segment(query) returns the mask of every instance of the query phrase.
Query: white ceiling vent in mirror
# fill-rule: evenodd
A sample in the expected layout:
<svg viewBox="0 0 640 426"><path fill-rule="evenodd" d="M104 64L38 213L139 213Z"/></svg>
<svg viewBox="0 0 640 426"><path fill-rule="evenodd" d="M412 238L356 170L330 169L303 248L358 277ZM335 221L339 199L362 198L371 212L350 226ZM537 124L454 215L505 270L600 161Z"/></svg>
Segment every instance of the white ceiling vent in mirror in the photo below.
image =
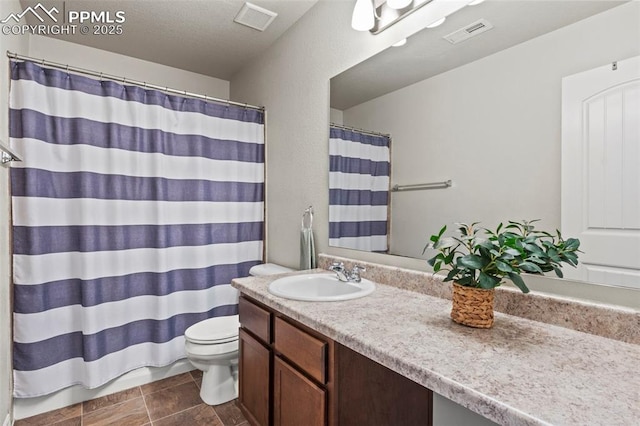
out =
<svg viewBox="0 0 640 426"><path fill-rule="evenodd" d="M241 24L260 31L263 31L271 24L278 14L266 9L248 2L245 2L243 6L234 19L234 22Z"/></svg>
<svg viewBox="0 0 640 426"><path fill-rule="evenodd" d="M481 19L468 25L445 36L443 38L453 44L456 44L463 41L476 36L489 30L493 28L493 25L485 19Z"/></svg>

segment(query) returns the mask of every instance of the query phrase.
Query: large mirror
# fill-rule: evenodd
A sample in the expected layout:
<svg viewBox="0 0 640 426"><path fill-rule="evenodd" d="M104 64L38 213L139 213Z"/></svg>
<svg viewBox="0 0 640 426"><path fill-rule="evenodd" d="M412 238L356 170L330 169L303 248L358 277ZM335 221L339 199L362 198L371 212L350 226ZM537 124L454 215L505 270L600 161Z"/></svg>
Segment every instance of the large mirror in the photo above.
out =
<svg viewBox="0 0 640 426"><path fill-rule="evenodd" d="M423 249L429 237L446 224L451 227L455 222L480 222L488 228L507 220L538 219L537 228L548 230L561 229L562 78L640 54L640 5L636 2L610 1L487 1L477 6L465 8L451 16L439 27L425 29L409 38L405 45L390 48L331 79L330 200L330 245L424 259ZM337 235L340 224L359 220L370 223L366 232L375 237L359 243L353 229L344 227L342 236ZM340 143L356 139L366 145L366 151L347 155L360 158L338 164L338 158L346 156ZM632 270L625 282L605 283L640 289L640 274ZM357 181L341 182L338 177L350 168L362 174ZM335 205L338 192L345 197L361 197ZM365 187L374 188L364 202L361 193ZM456 44L451 43L445 38L464 38Z"/></svg>

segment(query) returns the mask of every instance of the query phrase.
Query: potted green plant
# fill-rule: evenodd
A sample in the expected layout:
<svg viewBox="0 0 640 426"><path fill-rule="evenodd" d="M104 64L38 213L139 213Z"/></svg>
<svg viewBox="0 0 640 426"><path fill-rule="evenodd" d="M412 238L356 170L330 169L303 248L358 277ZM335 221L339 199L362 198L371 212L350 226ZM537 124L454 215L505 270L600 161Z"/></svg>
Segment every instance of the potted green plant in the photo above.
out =
<svg viewBox="0 0 640 426"><path fill-rule="evenodd" d="M451 318L458 323L481 328L490 328L493 324L493 299L494 289L503 283L505 279L510 279L524 294L529 291L520 273L544 274L553 270L558 277L563 277L561 269L564 263L577 266L580 241L574 238L563 239L560 232L556 230L555 235L548 232L535 230L533 221L509 222L505 225L500 223L494 231L478 226L478 223L466 224L458 224L457 235L449 237L445 235L447 227L443 226L438 234L432 235L423 253L428 249L434 249L439 252L427 261L436 273L444 269L449 271L443 281L454 281L453 290L453 304Z"/></svg>

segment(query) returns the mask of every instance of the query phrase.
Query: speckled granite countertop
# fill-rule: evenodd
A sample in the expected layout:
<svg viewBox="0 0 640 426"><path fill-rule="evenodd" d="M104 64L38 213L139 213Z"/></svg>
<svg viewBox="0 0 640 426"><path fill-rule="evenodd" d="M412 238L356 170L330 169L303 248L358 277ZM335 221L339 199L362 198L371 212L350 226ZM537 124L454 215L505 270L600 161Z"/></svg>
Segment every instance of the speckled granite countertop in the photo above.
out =
<svg viewBox="0 0 640 426"><path fill-rule="evenodd" d="M494 328L488 330L474 329L453 323L449 317L451 301L378 283L376 292L363 298L340 302L300 302L273 296L268 291L268 284L282 275L259 278L253 277L233 280L233 286L245 294L461 405L502 425L636 425L640 418L640 346L497 312Z"/></svg>

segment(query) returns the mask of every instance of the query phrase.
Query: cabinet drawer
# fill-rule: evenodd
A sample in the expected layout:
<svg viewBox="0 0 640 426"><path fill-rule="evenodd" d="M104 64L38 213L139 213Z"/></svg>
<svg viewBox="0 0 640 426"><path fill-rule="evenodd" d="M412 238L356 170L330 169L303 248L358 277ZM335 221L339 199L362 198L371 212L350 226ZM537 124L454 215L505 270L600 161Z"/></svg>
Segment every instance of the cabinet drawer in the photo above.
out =
<svg viewBox="0 0 640 426"><path fill-rule="evenodd" d="M326 383L326 363L327 343L299 329L280 318L275 317L275 350L280 353L307 373L307 374L321 383Z"/></svg>
<svg viewBox="0 0 640 426"><path fill-rule="evenodd" d="M268 311L258 306L244 297L240 297L239 302L239 319L242 327L248 330L260 339L267 344L271 344L271 313Z"/></svg>

